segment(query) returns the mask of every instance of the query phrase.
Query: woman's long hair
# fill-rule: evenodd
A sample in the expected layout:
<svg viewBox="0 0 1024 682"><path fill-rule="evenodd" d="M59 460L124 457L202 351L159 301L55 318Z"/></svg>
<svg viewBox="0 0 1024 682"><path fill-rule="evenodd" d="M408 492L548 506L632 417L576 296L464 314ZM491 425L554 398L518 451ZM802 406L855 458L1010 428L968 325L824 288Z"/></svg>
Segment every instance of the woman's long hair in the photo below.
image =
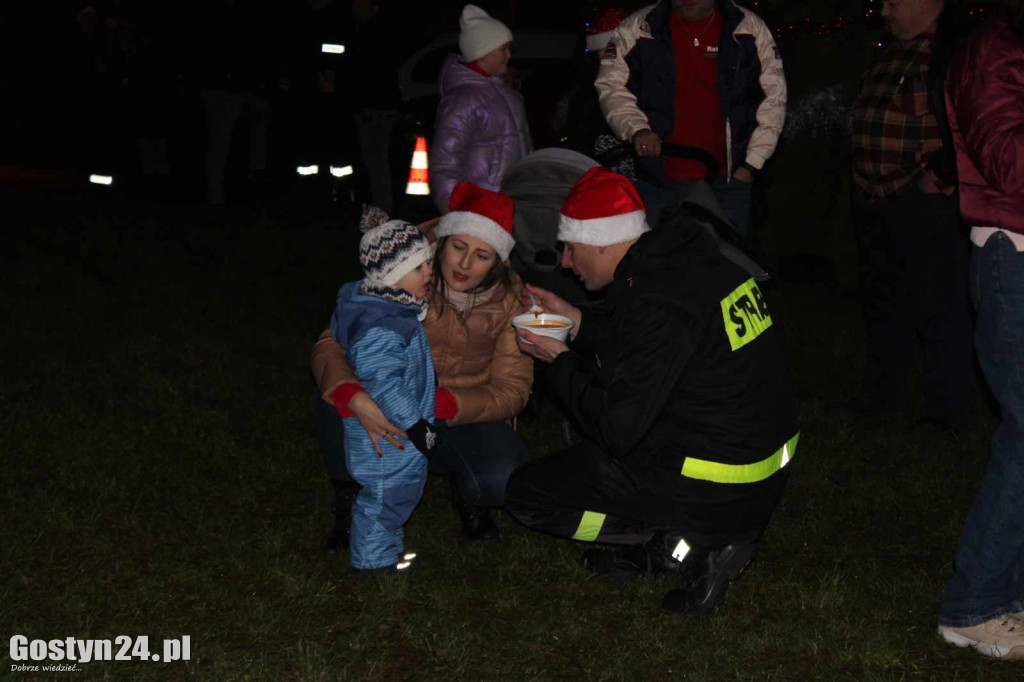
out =
<svg viewBox="0 0 1024 682"><path fill-rule="evenodd" d="M437 295L432 297L432 304L437 306L438 313L443 314L447 300L447 293L448 287L442 273L443 252L448 240L448 235L438 240L432 264L432 289ZM474 296L484 292L496 284L500 284L502 295L513 289L513 285L509 269L496 253L494 261L490 269L479 284L471 290L465 292Z"/></svg>

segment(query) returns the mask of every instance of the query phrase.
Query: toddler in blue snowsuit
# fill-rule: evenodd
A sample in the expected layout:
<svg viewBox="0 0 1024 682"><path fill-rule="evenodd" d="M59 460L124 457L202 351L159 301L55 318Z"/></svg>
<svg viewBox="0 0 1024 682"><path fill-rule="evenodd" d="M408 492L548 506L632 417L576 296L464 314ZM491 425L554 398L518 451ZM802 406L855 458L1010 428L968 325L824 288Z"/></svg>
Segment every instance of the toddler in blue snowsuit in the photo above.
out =
<svg viewBox="0 0 1024 682"><path fill-rule="evenodd" d="M360 258L365 276L363 280L341 286L330 328L337 343L346 350L347 359L361 384L391 422L407 433L414 447L397 448L385 439L380 439L383 455L379 457L366 431L355 417L344 418L344 446L348 472L363 487L353 502L350 553L351 567L361 570L403 566L403 526L422 496L427 474L427 459L437 447L437 435L433 428L436 379L429 346L422 324L427 312L431 269L431 248L426 238L412 225L394 219L366 231L360 243Z"/></svg>

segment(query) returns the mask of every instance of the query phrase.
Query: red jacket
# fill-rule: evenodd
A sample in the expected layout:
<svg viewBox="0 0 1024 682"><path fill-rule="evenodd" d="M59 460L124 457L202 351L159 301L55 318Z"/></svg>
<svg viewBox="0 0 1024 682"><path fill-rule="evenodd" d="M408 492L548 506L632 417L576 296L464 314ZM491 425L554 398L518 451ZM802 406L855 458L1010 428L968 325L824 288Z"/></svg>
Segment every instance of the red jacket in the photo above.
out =
<svg viewBox="0 0 1024 682"><path fill-rule="evenodd" d="M947 83L947 107L955 144L960 185L960 208L965 221L974 226L998 227L1024 235L1024 43L1005 18L992 18L979 25L950 66Z"/></svg>

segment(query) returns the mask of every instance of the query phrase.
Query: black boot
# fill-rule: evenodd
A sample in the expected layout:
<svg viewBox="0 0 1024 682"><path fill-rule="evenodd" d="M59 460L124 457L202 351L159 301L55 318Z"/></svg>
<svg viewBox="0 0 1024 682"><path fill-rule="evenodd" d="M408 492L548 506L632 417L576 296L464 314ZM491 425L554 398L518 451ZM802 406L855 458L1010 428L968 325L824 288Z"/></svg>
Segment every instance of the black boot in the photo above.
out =
<svg viewBox="0 0 1024 682"><path fill-rule="evenodd" d="M331 480L334 492L334 502L332 506L334 522L325 545L326 551L333 553L349 547L352 515L352 504L361 487L356 481Z"/></svg>
<svg viewBox="0 0 1024 682"><path fill-rule="evenodd" d="M459 513L464 535L467 540L478 542L500 542L500 533L492 520L488 509L465 504L459 493L457 476L451 476L450 482L453 505Z"/></svg>
<svg viewBox="0 0 1024 682"><path fill-rule="evenodd" d="M670 531L660 530L641 544L609 547L595 547L584 551L581 558L585 567L593 573L618 582L644 577L650 577L659 572L682 574L687 566L674 556L679 542L683 537L679 534L674 534Z"/></svg>
<svg viewBox="0 0 1024 682"><path fill-rule="evenodd" d="M581 557L582 564L592 573L617 582L622 582L642 577L650 576L656 569L652 564L650 555L642 545L612 547L596 547L585 550Z"/></svg>
<svg viewBox="0 0 1024 682"><path fill-rule="evenodd" d="M694 555L686 557L682 563L685 568L680 572L684 586L678 589L670 590L663 599L662 605L668 612L702 614L712 611L721 604L729 583L739 577L752 561L756 548L756 543L749 541L738 541L732 544L714 550L706 551L693 549Z"/></svg>

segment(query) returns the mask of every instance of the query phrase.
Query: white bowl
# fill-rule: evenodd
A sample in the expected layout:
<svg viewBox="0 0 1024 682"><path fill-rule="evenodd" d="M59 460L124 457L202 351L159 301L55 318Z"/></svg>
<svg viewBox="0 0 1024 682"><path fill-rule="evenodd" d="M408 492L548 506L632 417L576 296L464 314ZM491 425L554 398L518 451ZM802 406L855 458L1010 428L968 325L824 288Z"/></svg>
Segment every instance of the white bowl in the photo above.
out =
<svg viewBox="0 0 1024 682"><path fill-rule="evenodd" d="M564 342L574 325L572 319L552 313L543 313L535 314L531 312L516 316L512 320L512 325L518 329L525 329L536 335L552 337Z"/></svg>

